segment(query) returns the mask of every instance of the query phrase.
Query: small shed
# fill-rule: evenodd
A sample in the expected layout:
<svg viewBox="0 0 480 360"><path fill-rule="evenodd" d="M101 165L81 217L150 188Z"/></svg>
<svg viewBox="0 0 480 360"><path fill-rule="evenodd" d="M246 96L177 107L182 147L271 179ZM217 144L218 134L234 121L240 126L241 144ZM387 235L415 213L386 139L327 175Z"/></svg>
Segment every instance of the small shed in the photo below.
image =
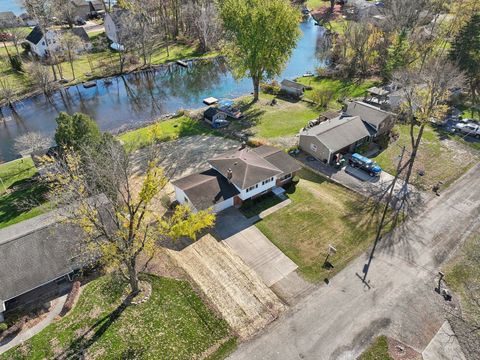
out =
<svg viewBox="0 0 480 360"><path fill-rule="evenodd" d="M384 103L388 101L388 96L391 92L387 90L386 89L378 87L372 87L368 89L367 88L367 92L366 101L372 102L380 104Z"/></svg>
<svg viewBox="0 0 480 360"><path fill-rule="evenodd" d="M217 108L213 107L209 107L204 113L204 120L210 124L214 124L217 120L224 120L226 119L226 115Z"/></svg>
<svg viewBox="0 0 480 360"><path fill-rule="evenodd" d="M303 96L303 94L306 88L305 86L299 83L290 80L284 79L281 83L281 91L291 96L299 97Z"/></svg>

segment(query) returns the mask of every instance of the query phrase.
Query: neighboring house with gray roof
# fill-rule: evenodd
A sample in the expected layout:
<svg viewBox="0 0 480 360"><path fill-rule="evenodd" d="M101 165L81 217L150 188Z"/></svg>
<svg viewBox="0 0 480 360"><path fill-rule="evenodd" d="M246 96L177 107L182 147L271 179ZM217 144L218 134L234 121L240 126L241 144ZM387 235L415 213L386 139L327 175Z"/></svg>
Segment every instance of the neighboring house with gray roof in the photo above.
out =
<svg viewBox="0 0 480 360"><path fill-rule="evenodd" d="M338 153L344 154L352 151L357 147L369 141L373 131L362 120L359 116L349 117L344 117L338 116L336 118L324 121L314 126L305 128L301 130L299 140L299 148L309 154L318 159L327 163L331 163L334 159L334 156Z"/></svg>
<svg viewBox="0 0 480 360"><path fill-rule="evenodd" d="M296 172L300 170L300 165L286 153L276 148L269 146L263 146L255 148L242 147L238 149L221 155L208 161L211 167L209 170L196 174L191 175L173 182L177 201L182 204L188 204L194 210L202 210L212 208L215 213L232 206L240 206L245 200L257 197L270 191L274 188L290 182Z"/></svg>
<svg viewBox="0 0 480 360"><path fill-rule="evenodd" d="M390 132L395 124L396 114L383 110L373 105L364 102L358 101L354 101L347 104L346 114L349 116L356 116L360 117L362 121L369 125L374 131L373 139L379 136Z"/></svg>
<svg viewBox="0 0 480 360"><path fill-rule="evenodd" d="M17 297L66 277L82 267L80 256L80 244L82 240L83 230L70 222L63 222L58 212L54 211L10 226L0 230L0 323L3 319L3 313Z"/></svg>
<svg viewBox="0 0 480 360"><path fill-rule="evenodd" d="M8 11L4 11L6 12L0 12L0 25L1 25L5 27L10 27L19 26L22 24L22 20L13 13L14 12Z"/></svg>
<svg viewBox="0 0 480 360"><path fill-rule="evenodd" d="M121 45L122 39L122 32L124 28L129 21L134 21L134 17L129 10L119 9L112 12L107 13L104 20L105 33L108 39L114 43Z"/></svg>

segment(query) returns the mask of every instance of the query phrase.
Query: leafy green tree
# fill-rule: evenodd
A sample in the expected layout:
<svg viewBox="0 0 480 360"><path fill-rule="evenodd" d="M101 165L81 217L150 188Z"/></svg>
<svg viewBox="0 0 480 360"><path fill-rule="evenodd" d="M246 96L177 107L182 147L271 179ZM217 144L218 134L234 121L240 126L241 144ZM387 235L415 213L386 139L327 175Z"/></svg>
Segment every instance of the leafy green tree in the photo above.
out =
<svg viewBox="0 0 480 360"><path fill-rule="evenodd" d="M101 133L95 121L85 114L77 113L70 115L62 111L56 119L57 125L55 136L55 140L58 145L65 147L72 148L77 150L84 146L91 145L95 145L99 143L101 139Z"/></svg>
<svg viewBox="0 0 480 360"><path fill-rule="evenodd" d="M258 100L260 82L267 78L271 78L280 74L292 52L300 35L298 24L300 17L298 10L292 7L288 0L225 0L219 3L220 16L228 35L228 40L226 48L226 52L236 78L250 77L253 81L254 93L254 101Z"/></svg>
<svg viewBox="0 0 480 360"><path fill-rule="evenodd" d="M480 95L480 14L477 14L471 17L471 18L459 32L453 41L450 56L452 60L458 63L459 68L467 74L468 84L469 82L471 96L473 103L477 103L478 96Z"/></svg>

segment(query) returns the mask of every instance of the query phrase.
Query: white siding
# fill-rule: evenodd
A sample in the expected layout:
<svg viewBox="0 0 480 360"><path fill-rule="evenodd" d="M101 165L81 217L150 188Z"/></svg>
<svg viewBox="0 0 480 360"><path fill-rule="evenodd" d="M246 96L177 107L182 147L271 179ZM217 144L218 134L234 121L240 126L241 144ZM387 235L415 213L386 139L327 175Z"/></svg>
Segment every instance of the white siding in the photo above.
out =
<svg viewBox="0 0 480 360"><path fill-rule="evenodd" d="M234 199L233 197L221 202L214 205L213 211L216 213L226 209L233 206L234 204Z"/></svg>
<svg viewBox="0 0 480 360"><path fill-rule="evenodd" d="M273 176L273 181L271 181L265 184L263 186L261 182L260 182L257 187L247 192L247 189L241 190L241 192L239 196L244 201L255 196L271 189L276 186L276 182L277 178Z"/></svg>

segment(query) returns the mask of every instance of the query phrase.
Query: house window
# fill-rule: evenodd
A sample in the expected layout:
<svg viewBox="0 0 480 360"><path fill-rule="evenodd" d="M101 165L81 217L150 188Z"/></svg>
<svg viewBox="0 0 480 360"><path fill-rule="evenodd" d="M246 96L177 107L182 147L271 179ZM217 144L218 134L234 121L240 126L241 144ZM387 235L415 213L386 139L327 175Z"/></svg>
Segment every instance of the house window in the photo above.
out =
<svg viewBox="0 0 480 360"><path fill-rule="evenodd" d="M262 185L264 185L268 183L273 181L274 180L273 176L272 178L262 181Z"/></svg>
<svg viewBox="0 0 480 360"><path fill-rule="evenodd" d="M317 152L317 145L312 143L310 145L311 150L315 152Z"/></svg>

